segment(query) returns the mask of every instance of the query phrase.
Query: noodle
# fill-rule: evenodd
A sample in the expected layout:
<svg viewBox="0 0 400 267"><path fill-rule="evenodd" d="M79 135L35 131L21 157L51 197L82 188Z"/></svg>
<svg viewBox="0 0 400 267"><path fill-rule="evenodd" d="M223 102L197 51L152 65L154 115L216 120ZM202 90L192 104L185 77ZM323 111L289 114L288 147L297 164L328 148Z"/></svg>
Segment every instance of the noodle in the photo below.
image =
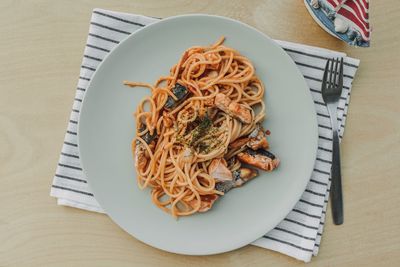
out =
<svg viewBox="0 0 400 267"><path fill-rule="evenodd" d="M232 173L241 171L241 163L238 159L244 158L247 146L233 148L235 143L253 140L250 137L265 117L264 92L264 85L255 74L255 70L251 62L235 50L223 45L224 37L221 37L214 45L202 47L197 46L187 49L176 64L172 67L168 76L160 77L153 86L146 83L124 81L125 85L132 87L148 87L151 91L151 96L144 98L138 106L135 114L137 126L136 136L132 143L132 150L134 154L137 173L137 182L140 189L151 188L152 200L158 207L176 217L189 215L208 210L219 196L223 195L225 191L216 189L223 183L210 170L213 165L230 171L225 174L232 184L240 178L233 179ZM279 160L270 155L267 170L277 167ZM247 180L243 177L242 182Z"/></svg>

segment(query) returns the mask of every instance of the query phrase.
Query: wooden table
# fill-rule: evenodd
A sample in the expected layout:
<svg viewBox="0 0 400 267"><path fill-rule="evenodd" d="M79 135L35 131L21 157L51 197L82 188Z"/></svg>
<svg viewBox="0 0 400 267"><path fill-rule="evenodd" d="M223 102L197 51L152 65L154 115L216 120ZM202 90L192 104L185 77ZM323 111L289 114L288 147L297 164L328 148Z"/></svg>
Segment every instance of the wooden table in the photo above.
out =
<svg viewBox="0 0 400 267"><path fill-rule="evenodd" d="M188 13L208 13L232 17L254 26L274 38L345 51L351 56L361 59L361 65L355 79L344 141L342 145L345 209L345 225L332 226L329 210L319 256L313 259L309 266L399 266L400 258L400 33L400 6L397 0L372 1L371 19L374 29L371 49L352 48L328 35L312 20L301 1L286 0L240 1L136 0L114 1L32 1L1 0L0 5L0 194L0 266L254 266L297 266L303 263L278 253L252 246L219 255L203 257L183 256L163 252L141 243L124 232L105 215L58 206L55 199L48 196L63 140L74 95L92 8L96 7L162 17Z"/></svg>

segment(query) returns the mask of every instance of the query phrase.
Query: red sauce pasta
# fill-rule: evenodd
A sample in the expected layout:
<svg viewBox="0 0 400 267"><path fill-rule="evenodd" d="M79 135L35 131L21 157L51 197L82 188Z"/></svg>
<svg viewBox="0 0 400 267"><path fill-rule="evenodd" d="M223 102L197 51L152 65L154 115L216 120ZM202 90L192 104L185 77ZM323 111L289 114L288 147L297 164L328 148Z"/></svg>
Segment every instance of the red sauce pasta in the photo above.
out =
<svg viewBox="0 0 400 267"><path fill-rule="evenodd" d="M136 82L124 81L125 85L133 87L148 87L151 91L151 95L143 99L138 106L135 115L137 127L136 136L131 144L137 172L137 181L140 188L151 188L152 200L157 206L175 217L188 215L209 210L216 200L233 188L241 186L258 175L258 168L270 172L279 165L279 159L266 149L270 148L265 132L261 125L265 117L264 86L255 73L255 69L251 61L232 48L223 45L224 37L211 46L195 46L188 49L183 53L177 64L172 67L168 76L160 77L153 85Z"/></svg>

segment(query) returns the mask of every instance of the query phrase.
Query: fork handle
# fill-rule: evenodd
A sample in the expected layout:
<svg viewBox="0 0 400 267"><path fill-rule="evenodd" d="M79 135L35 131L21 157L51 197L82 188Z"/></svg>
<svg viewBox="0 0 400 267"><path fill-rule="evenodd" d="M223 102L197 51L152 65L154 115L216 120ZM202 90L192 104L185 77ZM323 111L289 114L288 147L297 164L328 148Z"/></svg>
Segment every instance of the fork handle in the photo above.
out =
<svg viewBox="0 0 400 267"><path fill-rule="evenodd" d="M338 131L334 128L333 135L332 159L331 176L332 179L331 184L331 192L330 190L331 198L331 205L334 225L338 225L343 224L344 217L343 214L343 204L342 189L341 174L340 153L339 140Z"/></svg>

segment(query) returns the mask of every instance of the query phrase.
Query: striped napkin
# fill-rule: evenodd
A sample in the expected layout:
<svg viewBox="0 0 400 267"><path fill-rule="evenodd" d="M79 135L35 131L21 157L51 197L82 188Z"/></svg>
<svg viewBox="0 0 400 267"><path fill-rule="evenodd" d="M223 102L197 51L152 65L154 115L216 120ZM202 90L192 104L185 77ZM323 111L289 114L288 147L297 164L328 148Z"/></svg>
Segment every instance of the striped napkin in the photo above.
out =
<svg viewBox="0 0 400 267"><path fill-rule="evenodd" d="M340 138L343 135L350 97L351 85L359 64L359 60L348 57L342 53L319 48L281 41L276 41L293 59L309 85L314 102L318 120L319 137L317 157L312 175L305 191L301 198L294 208L276 228L251 244L277 251L307 262L318 253L324 224L330 185L330 171L332 155L332 132L328 112L322 98L320 90L324 67L328 58L337 57L343 57L345 62L344 71L344 87L338 110L338 119L341 123L340 132ZM104 212L96 200L88 184L80 163L77 141L77 124L83 98L91 78L99 64L109 52L131 33L160 19L99 9L94 9L92 16L75 97L60 157L52 185L50 195L57 198L57 204L98 212Z"/></svg>

